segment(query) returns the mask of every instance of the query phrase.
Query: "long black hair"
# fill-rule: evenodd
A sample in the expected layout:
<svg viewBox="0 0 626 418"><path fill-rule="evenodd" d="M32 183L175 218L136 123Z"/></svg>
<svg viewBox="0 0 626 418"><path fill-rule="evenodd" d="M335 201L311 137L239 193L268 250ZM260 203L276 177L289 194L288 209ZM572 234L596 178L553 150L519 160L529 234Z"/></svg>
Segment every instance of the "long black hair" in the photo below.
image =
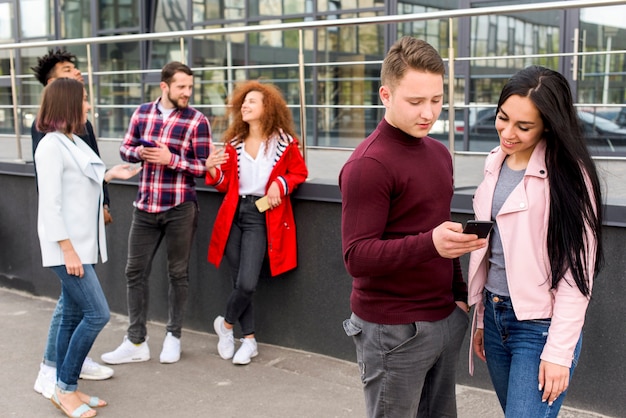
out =
<svg viewBox="0 0 626 418"><path fill-rule="evenodd" d="M555 289L569 269L577 287L583 295L590 296L589 260L587 258L587 248L595 248L594 275L597 275L603 264L602 233L602 201L600 184L596 168L585 142L582 125L577 115L568 81L560 73L540 66L530 66L516 73L504 86L498 104L498 109L512 94L529 98L539 111L545 127L543 138L546 142L546 163L550 188L550 208L547 238L548 255L551 267L551 288Z"/></svg>

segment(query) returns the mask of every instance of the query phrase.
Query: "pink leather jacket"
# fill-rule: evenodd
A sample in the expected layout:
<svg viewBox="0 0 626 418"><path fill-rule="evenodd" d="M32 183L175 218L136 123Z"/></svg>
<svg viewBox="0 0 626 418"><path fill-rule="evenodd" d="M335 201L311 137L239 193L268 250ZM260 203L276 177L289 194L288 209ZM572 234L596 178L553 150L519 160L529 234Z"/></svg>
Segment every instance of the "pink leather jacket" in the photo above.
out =
<svg viewBox="0 0 626 418"><path fill-rule="evenodd" d="M542 360L571 368L573 353L583 326L589 299L580 293L569 272L559 282L557 289L551 290L550 265L547 252L547 235L550 199L545 156L545 141L540 141L534 150L522 181L510 194L496 218L503 243L508 286L513 307L517 318L523 320L552 318L548 338L541 356ZM489 267L489 247L471 252L468 276L468 303L475 306L471 338L476 328L483 328L483 291ZM486 159L483 183L479 185L474 196L474 210L477 220L490 220L493 196L500 169L506 155L497 146ZM590 242L587 248L588 274L591 289L595 260L595 242ZM472 346L470 343L470 374L473 370L472 357Z"/></svg>

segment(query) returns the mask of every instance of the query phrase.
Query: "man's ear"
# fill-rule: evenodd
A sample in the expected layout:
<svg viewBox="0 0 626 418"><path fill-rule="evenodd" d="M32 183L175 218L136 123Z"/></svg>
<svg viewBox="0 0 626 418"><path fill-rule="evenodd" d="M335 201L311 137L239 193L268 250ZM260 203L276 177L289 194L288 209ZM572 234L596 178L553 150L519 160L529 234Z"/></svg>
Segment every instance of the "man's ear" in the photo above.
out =
<svg viewBox="0 0 626 418"><path fill-rule="evenodd" d="M381 101L386 107L389 102L390 102L392 93L389 87L385 85L382 85L379 89L379 96L381 100Z"/></svg>

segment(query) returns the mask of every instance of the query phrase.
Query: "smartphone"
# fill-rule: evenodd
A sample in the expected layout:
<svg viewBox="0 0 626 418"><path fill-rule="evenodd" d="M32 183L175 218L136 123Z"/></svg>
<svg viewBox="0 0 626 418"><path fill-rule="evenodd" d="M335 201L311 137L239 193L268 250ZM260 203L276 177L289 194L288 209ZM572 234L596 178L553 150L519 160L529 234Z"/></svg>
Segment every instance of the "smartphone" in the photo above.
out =
<svg viewBox="0 0 626 418"><path fill-rule="evenodd" d="M156 147L157 145L154 141L141 137L140 139L139 137L139 142L145 147Z"/></svg>
<svg viewBox="0 0 626 418"><path fill-rule="evenodd" d="M267 196L264 196L255 201L255 205L256 205L258 210L262 213L270 209L270 207Z"/></svg>
<svg viewBox="0 0 626 418"><path fill-rule="evenodd" d="M492 221L468 220L464 229L462 233L472 234L476 234L480 238L486 238L490 232L493 227L494 222Z"/></svg>

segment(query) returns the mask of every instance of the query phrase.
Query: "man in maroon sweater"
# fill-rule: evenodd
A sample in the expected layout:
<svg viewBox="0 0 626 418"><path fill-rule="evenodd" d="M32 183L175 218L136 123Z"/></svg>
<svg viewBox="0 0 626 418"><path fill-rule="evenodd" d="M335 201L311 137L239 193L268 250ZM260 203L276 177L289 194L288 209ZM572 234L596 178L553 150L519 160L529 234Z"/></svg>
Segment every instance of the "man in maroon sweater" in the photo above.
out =
<svg viewBox="0 0 626 418"><path fill-rule="evenodd" d="M373 133L358 146L341 171L339 181L342 197L342 234L344 263L353 280L351 299L352 317L344 322L346 333L354 338L369 417L456 417L455 378L458 355L468 324L467 288L463 279L458 257L486 245L486 240L462 233L462 224L450 222L450 205L454 190L451 156L447 148L427 135L442 110L444 65L436 50L426 42L405 36L391 48L382 66L379 95L386 109L384 118Z"/></svg>

